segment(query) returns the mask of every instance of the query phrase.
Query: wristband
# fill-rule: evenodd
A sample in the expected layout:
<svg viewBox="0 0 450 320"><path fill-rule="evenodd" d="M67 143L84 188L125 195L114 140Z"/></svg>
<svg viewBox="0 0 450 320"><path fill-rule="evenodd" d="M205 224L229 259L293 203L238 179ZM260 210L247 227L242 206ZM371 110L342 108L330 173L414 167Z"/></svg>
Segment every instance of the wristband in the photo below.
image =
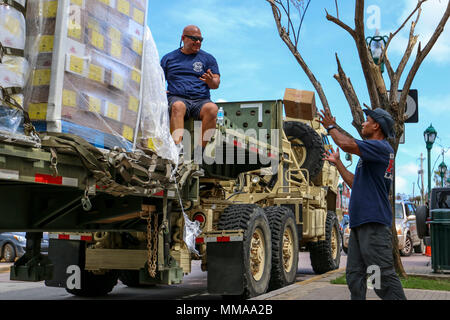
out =
<svg viewBox="0 0 450 320"><path fill-rule="evenodd" d="M335 129L336 129L336 126L335 125L331 125L326 128L327 132L328 134L330 130Z"/></svg>

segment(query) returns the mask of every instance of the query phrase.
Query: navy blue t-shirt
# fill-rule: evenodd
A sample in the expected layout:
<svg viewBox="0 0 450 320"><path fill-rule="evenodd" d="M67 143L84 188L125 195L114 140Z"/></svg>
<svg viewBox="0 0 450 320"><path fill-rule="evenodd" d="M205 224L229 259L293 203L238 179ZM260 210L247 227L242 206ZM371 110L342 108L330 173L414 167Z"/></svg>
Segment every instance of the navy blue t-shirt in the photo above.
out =
<svg viewBox="0 0 450 320"><path fill-rule="evenodd" d="M212 73L220 75L218 66L216 60L212 55L201 50L196 54L187 55L181 52L181 49L177 49L165 55L161 60L161 66L164 71L168 85L167 90L169 95L177 95L193 99L210 98L210 89L206 83L199 79L210 68Z"/></svg>
<svg viewBox="0 0 450 320"><path fill-rule="evenodd" d="M392 222L392 213L391 204L388 196L393 178L394 156L394 152L389 143L385 140L355 140L360 150L360 159L357 166L352 187L352 191L349 205L350 229L366 223L375 222L390 226Z"/></svg>

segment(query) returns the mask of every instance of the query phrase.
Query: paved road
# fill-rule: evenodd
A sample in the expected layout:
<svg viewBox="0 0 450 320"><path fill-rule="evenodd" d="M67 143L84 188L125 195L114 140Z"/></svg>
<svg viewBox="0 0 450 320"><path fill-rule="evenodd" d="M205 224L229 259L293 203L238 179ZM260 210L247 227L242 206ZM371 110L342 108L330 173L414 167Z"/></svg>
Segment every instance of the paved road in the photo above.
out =
<svg viewBox="0 0 450 320"><path fill-rule="evenodd" d="M207 284L206 273L200 270L200 261L194 261L191 274L184 277L182 284L169 286L165 285L160 285L149 288L129 288L120 282L118 284L108 296L97 299L118 300L156 300L160 299L175 300L222 300L221 296L207 294ZM61 288L46 287L43 282L32 283L34 282L9 281L9 272L4 273L0 273L0 300L75 300L86 299L73 296ZM299 265L296 280L296 282L304 281L314 277L315 275L310 265L309 252L300 252L299 257ZM410 270L416 268L422 268L429 258L419 254L412 255L414 256L402 258L404 266ZM345 268L347 256L342 252L340 268Z"/></svg>

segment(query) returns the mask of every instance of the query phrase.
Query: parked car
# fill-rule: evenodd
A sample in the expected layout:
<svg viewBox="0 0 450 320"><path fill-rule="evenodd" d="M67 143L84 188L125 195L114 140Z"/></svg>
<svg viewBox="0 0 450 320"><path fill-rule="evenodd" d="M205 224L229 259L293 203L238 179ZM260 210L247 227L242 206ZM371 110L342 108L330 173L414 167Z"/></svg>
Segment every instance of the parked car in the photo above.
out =
<svg viewBox="0 0 450 320"><path fill-rule="evenodd" d="M26 232L5 232L0 234L0 260L3 259L7 262L14 262L16 258L20 258L25 252L26 244ZM41 252L44 254L48 252L48 233L44 231L41 243Z"/></svg>
<svg viewBox="0 0 450 320"><path fill-rule="evenodd" d="M420 253L424 252L424 245L422 240L418 237L416 219L416 206L412 203L408 201L399 201L395 203L395 219L399 248L401 256L410 256L413 252ZM350 229L348 225L344 230L343 237L343 249L346 254L348 250L348 244L350 233Z"/></svg>

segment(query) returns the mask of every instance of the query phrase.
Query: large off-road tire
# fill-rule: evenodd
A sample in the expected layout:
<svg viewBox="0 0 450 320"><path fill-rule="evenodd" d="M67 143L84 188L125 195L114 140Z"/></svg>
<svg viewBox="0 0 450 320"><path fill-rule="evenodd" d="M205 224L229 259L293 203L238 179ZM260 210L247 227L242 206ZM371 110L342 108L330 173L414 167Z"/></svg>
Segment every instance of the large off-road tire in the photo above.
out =
<svg viewBox="0 0 450 320"><path fill-rule="evenodd" d="M428 215L428 207L426 206L419 206L416 211L416 223L417 233L419 238L422 239L427 236L429 236L429 232L428 227L426 224L426 220Z"/></svg>
<svg viewBox="0 0 450 320"><path fill-rule="evenodd" d="M236 205L231 205L225 209L220 218L218 226L219 230L231 230L244 229L243 243L244 271L244 291L241 298L247 299L264 293L268 290L271 270L271 258L272 254L271 237L269 223L263 209L256 205L252 204L240 204Z"/></svg>
<svg viewBox="0 0 450 320"><path fill-rule="evenodd" d="M406 237L405 241L405 245L403 249L401 250L400 251L400 255L403 256L411 256L413 252L413 247L411 238L409 234L407 234Z"/></svg>
<svg viewBox="0 0 450 320"><path fill-rule="evenodd" d="M272 263L271 276L269 286L270 290L281 288L294 282L296 278L296 274L298 267L298 235L295 220L295 216L291 209L284 207L274 206L264 208L270 226L272 242Z"/></svg>
<svg viewBox="0 0 450 320"><path fill-rule="evenodd" d="M292 121L284 122L284 131L287 137L290 142L295 154L301 168L307 169L309 172L309 176L311 181L319 174L323 167L323 155L325 151L321 136L312 128L308 125L300 122Z"/></svg>
<svg viewBox="0 0 450 320"><path fill-rule="evenodd" d="M8 243L4 245L3 250L3 258L4 258L6 262L14 262L16 257L17 256L16 251L13 245L9 243Z"/></svg>
<svg viewBox="0 0 450 320"><path fill-rule="evenodd" d="M104 274L97 275L91 272L82 269L81 274L81 289L66 289L66 291L74 295L84 297L89 297L102 296L106 295L111 292L114 287L117 283L118 277L118 272L114 270L109 271Z"/></svg>
<svg viewBox="0 0 450 320"><path fill-rule="evenodd" d="M308 248L310 255L311 264L313 269L316 274L321 274L338 268L340 263L340 251L341 241L339 231L339 223L336 214L332 211L328 211L326 221L326 231L325 229L326 240L323 240L315 242L311 242L308 244Z"/></svg>

